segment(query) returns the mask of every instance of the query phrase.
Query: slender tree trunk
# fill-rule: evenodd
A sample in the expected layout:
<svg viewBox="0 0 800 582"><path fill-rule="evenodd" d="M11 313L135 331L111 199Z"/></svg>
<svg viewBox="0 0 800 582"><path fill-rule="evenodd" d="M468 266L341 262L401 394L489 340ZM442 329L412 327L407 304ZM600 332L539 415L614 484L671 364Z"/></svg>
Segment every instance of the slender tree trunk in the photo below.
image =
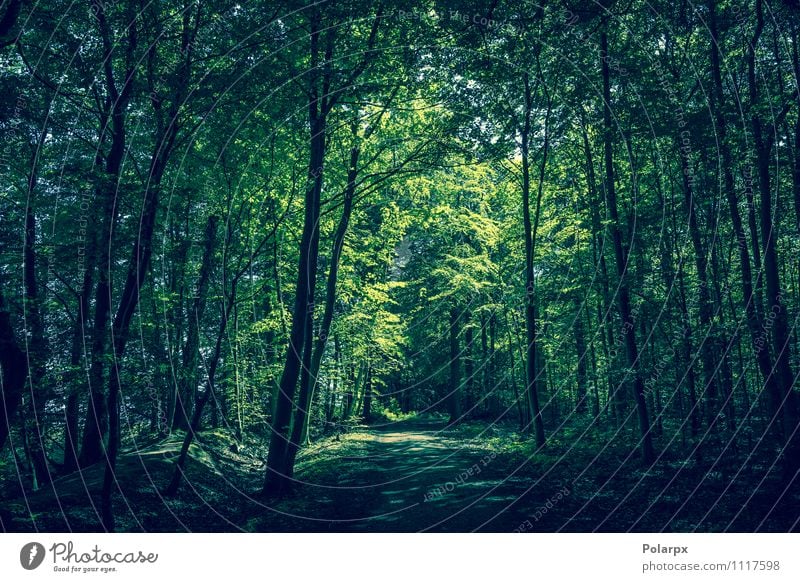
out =
<svg viewBox="0 0 800 582"><path fill-rule="evenodd" d="M300 372L303 348L305 344L309 318L313 317L317 254L319 239L318 223L323 164L325 152L325 117L312 116L312 132L309 177L311 185L306 191L304 228L299 250L299 264L290 339L279 387L267 462L267 473L263 490L263 494L284 494L291 486L288 473L290 426L294 404L294 395ZM311 109L317 109L314 102Z"/></svg>
<svg viewBox="0 0 800 582"><path fill-rule="evenodd" d="M486 393L491 395L488 406L489 413L493 415L500 409L500 396L498 387L495 384L496 381L497 353L496 343L497 339L497 316L495 311L492 311L489 320L489 347L486 386Z"/></svg>
<svg viewBox="0 0 800 582"><path fill-rule="evenodd" d="M542 447L545 443L544 427L539 403L538 386L539 375L537 368L537 329L534 261L534 229L530 212L530 158L529 145L531 130L531 118L533 106L530 82L526 73L524 79L525 113L524 123L521 134L522 164L522 198L525 245L525 274L526 288L525 293L526 351L526 396L528 403L537 445Z"/></svg>
<svg viewBox="0 0 800 582"><path fill-rule="evenodd" d="M586 176L590 203L589 210L592 228L592 243L593 261L599 268L598 280L601 303L597 306L598 324L600 328L601 347L605 365L605 376L607 383L608 401L606 405L614 416L616 426L620 427L624 412L621 393L612 378L612 357L610 349L614 341L612 327L609 321L612 311L612 303L609 282L608 270L605 254L606 229L602 228L600 210L605 201L598 195L597 181L584 111L580 108L582 140L586 167Z"/></svg>
<svg viewBox="0 0 800 582"><path fill-rule="evenodd" d="M791 364L791 344L788 329L788 319L780 281L779 266L776 243L778 235L777 212L773 220L772 186L771 181L771 153L773 146L773 135L764 135L764 124L757 110L759 102L758 82L755 71L755 51L764 25L763 0L756 0L757 25L748 55L748 76L751 104L751 121L756 158L760 199L760 219L763 242L764 271L766 282L768 318L773 319L771 344L775 354L775 389L772 410L781 416L784 438L783 461L786 475L793 478L800 467L800 433L797 429L798 425L797 394L793 389L794 376Z"/></svg>
<svg viewBox="0 0 800 582"><path fill-rule="evenodd" d="M43 132L32 160L28 181L23 252L24 261L23 268L25 311L25 323L29 333L27 356L29 364L28 371L29 388L28 397L29 409L25 429L28 433L35 479L34 489L48 484L51 479L45 448L45 434L44 411L52 391L44 385L48 349L43 320L41 299L37 271L35 197L37 190L37 171L38 153L43 145L46 132Z"/></svg>
<svg viewBox="0 0 800 582"><path fill-rule="evenodd" d="M114 48L103 4L95 0L92 4L102 40L105 57L104 69L110 121L111 145L107 156L104 175L97 183L96 198L101 201L101 222L98 244L99 251L97 259L98 277L96 290L90 367L88 381L89 403L83 434L79 463L82 468L95 463L103 458L103 440L108 429L108 414L106 394L103 389L105 377L105 360L107 356L109 323L111 304L111 283L113 234L117 213L117 196L122 166L126 148L126 111L131 95L134 79L133 53L136 47L136 24L134 20L128 29L127 44L127 60L129 66L122 89L118 89L112 65L112 53Z"/></svg>
<svg viewBox="0 0 800 582"><path fill-rule="evenodd" d="M582 314L579 306L578 312L573 325L573 330L575 342L577 362L576 375L576 383L577 389L576 394L575 411L581 414L585 413L587 409L587 404L586 400L588 395L587 385L588 383L586 362L588 355L584 332Z"/></svg>
<svg viewBox="0 0 800 582"><path fill-rule="evenodd" d="M488 410L492 398L490 381L489 380L491 365L488 349L488 331L489 323L482 312L479 319L480 324L481 358L481 367L480 380L478 384L480 391L479 397L484 399L484 408Z"/></svg>
<svg viewBox="0 0 800 582"><path fill-rule="evenodd" d="M310 17L310 61L308 118L311 135L308 175L309 186L306 190L304 223L300 246L300 255L292 325L284 368L279 386L268 455L266 475L262 494L267 495L280 495L290 490L293 458L290 452L290 427L294 405L294 396L298 379L308 319L313 317L319 238L320 199L326 150L326 132L328 115L336 103L339 93L332 90L333 72L329 66L334 60L334 36L332 27L326 28L327 40L324 55L319 43L322 30L322 13L316 6ZM343 87L351 87L369 64L382 14L382 7L375 16L362 59L351 72Z"/></svg>
<svg viewBox="0 0 800 582"><path fill-rule="evenodd" d="M223 341L225 337L230 314L236 300L237 280L234 279L227 302L222 304L222 310L214 350L208 365L208 372L205 382L205 390L200 396L195 407L189 427L184 438L171 481L164 491L165 496L175 496L181 483L184 468L189 449L197 433L205 406L212 397L215 387L215 381L216 373L220 359Z"/></svg>
<svg viewBox="0 0 800 582"><path fill-rule="evenodd" d="M464 388L466 404L466 408L469 410L473 409L475 401L474 362L473 354L474 340L474 331L469 319L470 315L466 312L464 316L466 320L464 323L465 334L465 344L463 358L465 379Z"/></svg>
<svg viewBox="0 0 800 582"><path fill-rule="evenodd" d="M690 431L691 437L696 437L700 428L700 409L697 398L696 379L694 369L692 363L694 356L694 349L692 339L692 330L687 305L684 280L683 269L681 264L678 271L679 283L679 304L681 311L682 321L685 326L682 336L682 358L688 368L686 374L686 380L688 388L689 403Z"/></svg>
<svg viewBox="0 0 800 582"><path fill-rule="evenodd" d="M601 35L601 51L604 110L604 150L606 181L605 187L607 208L609 213L611 234L619 278L618 305L623 328L628 366L634 375L634 400L636 404L639 422L641 457L646 464L651 464L655 458L643 383L638 360L639 358L635 335L635 323L631 314L630 300L626 277L627 271L627 258L623 243L617 208L617 204L614 180L613 157L613 135L614 127L612 121L610 75L608 60L608 43L607 34L604 29Z"/></svg>
<svg viewBox="0 0 800 582"><path fill-rule="evenodd" d="M599 375L596 350L594 337L589 344L591 369L592 373L592 413L595 423L599 423L600 419L601 410L599 386ZM591 327L591 310L587 300L586 304L587 308L585 311L586 315L586 323L587 327ZM600 333L602 336L602 329Z"/></svg>
<svg viewBox="0 0 800 582"><path fill-rule="evenodd" d="M107 169L106 187L97 194L104 202L102 213L99 242L98 265L98 280L95 295L91 353L91 361L88 379L89 393L89 400L78 464L83 467L93 464L102 458L102 441L107 431L107 401L103 390L104 378L104 360L107 347L108 323L110 312L110 292L112 225L116 214L115 203L116 192L110 188L111 172Z"/></svg>
<svg viewBox="0 0 800 582"><path fill-rule="evenodd" d="M111 501L112 490L116 483L115 466L120 443L119 400L121 365L129 337L130 323L139 304L141 289L148 273L152 251L152 241L158 208L158 192L171 146L174 141L177 126L171 125L174 129L169 137L165 136L163 140L156 140L158 150L155 154L149 175L151 182L145 194L144 205L138 236L135 237L133 250L128 266L128 271L116 313L112 325L113 351L113 361L109 376L108 399L108 444L106 454L106 465L101 500L101 505L103 524L107 531L114 531L114 519Z"/></svg>
<svg viewBox="0 0 800 582"><path fill-rule="evenodd" d="M0 283L0 371L2 371L2 382L0 386L0 451L4 445L11 430L11 423L21 402L28 373L28 362L26 354L19 347L14 329L11 323L10 315Z"/></svg>
<svg viewBox="0 0 800 582"><path fill-rule="evenodd" d="M309 419L311 404L333 319L339 268L346 235L352 211L358 168L359 148L351 148L347 182L341 216L334 235L329 271L326 283L326 292L324 310L318 337L313 347L313 356L310 351L313 338L309 337L306 344L310 358L307 369L302 378L297 408L295 412L288 455L289 459L288 465L293 466L299 448L308 437Z"/></svg>
<svg viewBox="0 0 800 582"><path fill-rule="evenodd" d="M798 235L800 235L800 94L797 95L797 108L794 126L793 145L792 183L793 185L793 198L795 214L795 229ZM791 33L792 45L792 63L795 80L800 80L800 54L798 34L798 25L795 23L792 27Z"/></svg>
<svg viewBox="0 0 800 582"><path fill-rule="evenodd" d="M64 455L62 473L67 474L76 471L79 465L78 460L80 436L79 431L79 392L77 388L81 383L85 374L84 357L84 347L89 324L90 296L94 283L94 276L96 253L96 220L92 217L86 217L87 230L85 239L86 251L83 256L84 262L84 271L81 289L77 298L77 306L70 351L70 372L68 376L65 410Z"/></svg>
<svg viewBox="0 0 800 582"><path fill-rule="evenodd" d="M338 334L334 334L334 348L335 376L331 388L330 400L326 412L326 421L330 423L333 419L335 415L336 405L341 386L343 376L344 372L342 362L341 346Z"/></svg>
<svg viewBox="0 0 800 582"><path fill-rule="evenodd" d="M154 149L151 157L139 224L139 228L128 264L127 274L112 325L113 358L108 387L108 402L109 432L101 500L102 521L106 531L113 531L115 526L112 502L113 487L118 487L115 470L120 443L120 406L119 402L121 366L129 335L130 323L139 305L142 287L149 271L153 237L158 211L161 183L180 128L178 118L190 78L191 46L195 37L189 32L190 22L188 15L184 21L184 31L180 53L186 59L178 65L176 89L165 120L162 102L157 99L151 99L157 127L154 138ZM201 8L197 7L195 24L199 22ZM153 86L153 69L150 68L149 85ZM150 50L148 58L153 58L154 52ZM198 28L194 26L194 36Z"/></svg>
<svg viewBox="0 0 800 582"><path fill-rule="evenodd" d="M372 420L372 401L373 397L372 388L372 372L371 368L368 364L367 366L364 384L364 390L363 409L362 420L368 425Z"/></svg>
<svg viewBox="0 0 800 582"><path fill-rule="evenodd" d="M681 149L680 154L684 200L688 215L689 231L694 251L695 265L699 282L698 291L698 314L701 334L706 336L701 339L700 352L705 380L704 392L708 425L713 428L719 413L719 404L718 399L719 393L716 377L716 371L718 363L718 356L715 349L716 345L716 333L713 327L712 316L713 306L711 300L708 276L708 262L706 250L703 243L697 216L694 191L693 187L694 181L687 153Z"/></svg>
<svg viewBox="0 0 800 582"><path fill-rule="evenodd" d="M455 307L450 307L449 335L450 359L449 364L450 372L447 398L449 417L448 425L454 425L461 421L462 412L461 409L461 389L459 345L460 317L459 310Z"/></svg>
<svg viewBox="0 0 800 582"><path fill-rule="evenodd" d="M524 406L523 397L520 395L517 382L516 359L514 351L513 336L509 323L507 312L504 312L504 323L506 328L508 352L511 370L510 375L510 380L514 395L519 417L519 425L521 431L530 423L527 417L528 408Z"/></svg>
<svg viewBox="0 0 800 582"><path fill-rule="evenodd" d="M219 220L217 216L212 215L208 219L205 232L202 260L194 297L192 301L187 329L187 336L183 349L182 358L181 385L177 387L174 396L175 401L172 423L172 429L187 429L189 425L189 420L198 380L199 352L199 329L204 314L209 281L213 267L217 226Z"/></svg>

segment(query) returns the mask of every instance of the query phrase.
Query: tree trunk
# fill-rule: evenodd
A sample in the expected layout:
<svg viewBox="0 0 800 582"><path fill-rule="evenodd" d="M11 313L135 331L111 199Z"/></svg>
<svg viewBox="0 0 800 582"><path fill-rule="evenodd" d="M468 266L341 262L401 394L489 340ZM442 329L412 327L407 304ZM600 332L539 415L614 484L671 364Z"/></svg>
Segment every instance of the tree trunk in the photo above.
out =
<svg viewBox="0 0 800 582"><path fill-rule="evenodd" d="M128 266L128 271L117 310L112 325L113 351L113 362L110 370L108 392L108 444L106 454L106 466L101 500L103 524L107 531L114 531L114 521L111 503L112 488L116 482L115 467L120 442L119 401L121 365L129 336L130 323L139 303L141 288L148 274L152 249L152 241L157 213L160 184L177 127L173 122L171 137L164 136L164 140L156 140L159 150L155 155L150 170L150 184L145 194L143 212L141 218L139 232L134 241L133 251Z"/></svg>
<svg viewBox="0 0 800 582"><path fill-rule="evenodd" d="M792 479L800 466L800 433L797 429L798 425L797 396L793 389L794 377L791 365L791 349L786 308L781 289L776 242L778 235L777 212L773 222L773 213L770 159L773 146L773 135L764 135L764 124L757 110L759 101L758 82L755 72L755 51L764 25L763 0L756 0L757 25L748 56L751 120L756 157L760 203L760 218L763 249L764 272L766 281L768 318L773 319L772 332L772 346L775 356L775 389L772 401L773 411L781 416L784 439L783 459L785 474Z"/></svg>
<svg viewBox="0 0 800 582"><path fill-rule="evenodd" d="M72 335L72 340L70 352L70 372L68 376L68 381L65 409L64 455L62 473L68 474L78 469L79 435L79 394L76 388L80 383L84 374L83 355L83 347L89 320L89 297L93 286L95 262L95 251L94 228L92 228L88 240L88 251L83 259L86 261L81 290L78 297L76 315Z"/></svg>
<svg viewBox="0 0 800 582"><path fill-rule="evenodd" d="M313 395L317 382L322 359L332 323L335 306L338 272L346 234L352 212L358 168L359 150L356 146L351 148L347 182L342 212L334 237L327 280L324 310L318 337L311 355L311 345L313 338L310 334L306 344L310 358L302 379L297 408L295 412L288 457L288 466L293 467L297 452L308 436L310 409Z"/></svg>
<svg viewBox="0 0 800 582"><path fill-rule="evenodd" d="M111 144L106 160L105 171L96 188L96 196L101 202L101 223L98 241L99 254L97 258L98 278L96 290L90 367L88 381L89 400L78 464L83 467L96 463L103 457L103 440L108 429L107 402L103 388L105 376L105 360L107 355L108 331L111 303L111 281L113 233L117 214L117 196L120 176L126 148L126 111L132 92L135 69L132 56L136 46L136 22L132 22L128 30L126 50L129 68L122 89L118 90L113 68L112 52L114 48L103 5L93 1L93 8L101 35L105 57L104 69L111 130Z"/></svg>
<svg viewBox="0 0 800 582"><path fill-rule="evenodd" d="M466 407L468 411L473 409L476 401L475 393L473 347L474 343L474 331L470 321L468 320L469 314L465 313L465 343L463 359L464 359L465 387L465 393Z"/></svg>
<svg viewBox="0 0 800 582"><path fill-rule="evenodd" d="M27 347L29 391L27 390L29 407L25 429L28 433L35 479L34 490L49 483L51 479L45 448L44 410L52 392L44 384L48 348L44 328L37 272L36 233L36 220L34 206L36 192L38 151L41 149L46 133L42 132L36 152L33 157L28 182L23 253L24 261L23 267L25 298L25 324L30 333Z"/></svg>
<svg viewBox="0 0 800 582"><path fill-rule="evenodd" d="M530 160L529 143L531 131L532 95L529 79L526 73L524 79L525 101L525 118L521 134L522 164L522 198L525 245L525 278L526 284L525 295L526 351L526 394L537 445L544 446L545 436L538 395L537 344L537 333L534 261L534 229L530 213Z"/></svg>
<svg viewBox="0 0 800 582"><path fill-rule="evenodd" d="M601 53L604 109L604 149L606 184L605 183L606 203L610 219L609 226L613 243L618 274L620 283L618 293L618 306L622 322L628 367L633 373L634 397L639 421L641 457L645 464L651 464L655 458L642 378L639 367L639 358L635 335L635 323L631 314L630 298L626 279L627 269L627 257L623 245L615 191L613 161L613 136L614 128L612 123L610 79L607 32L603 30L601 34Z"/></svg>
<svg viewBox="0 0 800 582"><path fill-rule="evenodd" d="M698 313L701 336L700 352L705 380L704 392L706 403L706 410L708 426L713 431L720 409L718 399L719 393L716 378L716 372L718 364L718 357L716 353L716 333L713 328L712 315L713 308L709 291L708 268L707 254L702 239L695 206L695 198L693 186L694 182L689 161L686 154L681 148L679 154L681 165L684 202L688 215L689 231L694 252L695 262L699 283L698 294Z"/></svg>
<svg viewBox="0 0 800 582"><path fill-rule="evenodd" d="M208 286L213 266L217 225L219 220L217 216L211 215L208 219L205 232L202 260L194 297L192 302L187 329L187 336L182 355L181 385L177 387L174 395L175 401L173 408L172 429L187 429L189 425L190 414L195 397L195 393L198 381L199 351L199 331L205 309Z"/></svg>
<svg viewBox="0 0 800 582"><path fill-rule="evenodd" d="M732 156L727 141L727 123L724 111L724 94L721 73L719 44L722 40L718 37L716 18L716 0L711 0L708 5L709 9L709 31L711 36L710 57L713 82L713 90L710 95L710 107L714 115L716 129L719 136L718 145L720 153L723 176L723 184L740 255L741 279L744 305L758 366L767 383L768 391L772 393L772 363L769 351L764 349L759 340L761 325L760 307L755 298L750 255L748 248L748 243L739 209L739 203L734 181Z"/></svg>
<svg viewBox="0 0 800 582"><path fill-rule="evenodd" d="M222 304L222 311L214 351L209 362L207 376L205 380L205 390L200 396L195 406L191 421L185 435L179 456L176 462L172 479L164 491L164 496L174 496L177 492L183 477L183 470L190 446L197 433L205 406L212 397L215 389L215 377L221 354L223 340L224 340L231 311L235 304L238 280L234 279L227 302Z"/></svg>
<svg viewBox="0 0 800 582"><path fill-rule="evenodd" d="M587 377L587 367L586 362L588 355L583 326L583 321L581 311L579 306L573 326L574 337L575 341L577 362L576 375L576 383L577 389L576 393L575 412L581 414L585 413L587 409L587 403L586 401L588 393L587 386L588 382Z"/></svg>
<svg viewBox="0 0 800 582"><path fill-rule="evenodd" d="M0 369L2 373L2 382L0 386L0 449L1 451L10 432L11 423L21 402L28 373L28 360L26 355L19 347L2 290L0 282Z"/></svg>
<svg viewBox="0 0 800 582"><path fill-rule="evenodd" d="M459 338L458 340L460 321L460 317L459 310L455 307L450 307L449 336L449 353L450 359L449 364L450 372L447 398L449 417L448 425L453 425L459 423L462 415L461 408L460 371Z"/></svg>
<svg viewBox="0 0 800 582"><path fill-rule="evenodd" d="M316 97L311 99L310 112L311 139L308 178L311 185L306 189L304 226L299 249L298 275L289 345L287 349L284 367L279 386L267 461L267 468L263 494L282 494L290 490L289 465L290 426L294 405L294 395L301 368L302 354L306 339L308 319L313 316L317 258L319 241L319 213L322 182L322 171L325 155L326 113L320 116ZM318 23L315 19L312 28L312 52L314 63L317 57Z"/></svg>
<svg viewBox="0 0 800 582"><path fill-rule="evenodd" d="M614 415L617 427L621 426L621 420L623 416L623 408L619 392L612 378L612 356L610 350L614 340L612 329L609 319L612 313L612 305L607 264L605 256L605 230L601 225L600 208L604 201L598 194L597 182L591 146L589 139L584 110L580 108L580 115L582 139L586 168L585 172L588 187L589 203L589 211L592 228L592 245L593 261L599 268L598 284L601 302L597 307L598 323L600 329L601 345L605 366L605 376L607 383L607 401L606 408Z"/></svg>
<svg viewBox="0 0 800 582"><path fill-rule="evenodd" d="M371 367L367 364L366 374L364 384L364 392L363 409L362 420L368 425L372 419L372 401L373 397L372 390L372 372Z"/></svg>

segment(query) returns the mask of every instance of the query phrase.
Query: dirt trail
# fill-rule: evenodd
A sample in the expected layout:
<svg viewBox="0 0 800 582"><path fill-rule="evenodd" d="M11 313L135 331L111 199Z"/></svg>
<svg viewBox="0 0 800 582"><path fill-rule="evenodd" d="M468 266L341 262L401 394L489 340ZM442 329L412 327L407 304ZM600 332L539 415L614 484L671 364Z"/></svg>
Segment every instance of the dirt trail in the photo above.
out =
<svg viewBox="0 0 800 582"><path fill-rule="evenodd" d="M744 498L734 492L750 490L746 484L730 493L699 470L684 471L678 481L669 465L645 473L624 449L599 459L589 453L573 458L555 437L547 449L530 458L533 446L510 428L475 422L451 429L438 419L420 419L361 428L340 436L322 439L301 452L295 474L297 482L292 496L268 500L257 495L263 483L266 444L255 439L239 444L226 431L203 432L192 449L185 482L176 498L165 498L159 493L171 478L181 435L123 452L117 465L120 488L114 499L119 531L169 532L173 531L350 532L512 532L521 528L528 531L690 531L697 525L682 516L708 513L709 519L699 531L791 531L799 524L797 491L785 494L777 505L769 487L760 496ZM0 530L19 532L100 531L98 508L104 466L99 464L54 481L53 485L28 496L14 495L7 487L0 501ZM568 495L554 499L568 485ZM731 515L742 516L731 525Z"/></svg>
<svg viewBox="0 0 800 582"><path fill-rule="evenodd" d="M344 504L349 499L354 502L344 516L336 517L322 529L344 531L382 531L405 532L428 531L512 531L530 517L531 509L526 493L531 481L523 475L509 477L509 469L501 456L487 444L487 439L465 439L456 431L448 430L441 421L411 421L371 430L346 437L359 444L357 454L338 455L328 460L316 461L311 475L299 470L297 475L304 489L319 489L324 500ZM327 513L321 506L320 517Z"/></svg>

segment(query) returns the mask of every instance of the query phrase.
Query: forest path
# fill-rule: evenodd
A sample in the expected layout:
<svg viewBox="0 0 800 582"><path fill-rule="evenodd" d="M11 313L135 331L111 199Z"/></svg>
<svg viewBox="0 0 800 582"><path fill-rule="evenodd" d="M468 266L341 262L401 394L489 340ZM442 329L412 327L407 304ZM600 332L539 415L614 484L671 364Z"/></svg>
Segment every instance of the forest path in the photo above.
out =
<svg viewBox="0 0 800 582"><path fill-rule="evenodd" d="M441 420L414 420L373 427L343 436L340 446L334 446L320 454L320 449L307 452L313 463L299 465L296 475L306 496L312 494L319 504L311 520L322 519L314 529L332 531L382 531L405 532L428 531L513 531L532 515L529 487L532 481L524 471L513 474L514 470L492 445L492 431L487 428L471 438L458 429L448 428ZM325 504L339 507L335 515L328 517Z"/></svg>
<svg viewBox="0 0 800 582"><path fill-rule="evenodd" d="M686 469L676 481L673 470L682 459L664 460L658 468L645 472L627 448L609 449L605 457L597 457L598 441L572 451L556 434L539 453L528 436L517 433L508 425L472 421L448 428L442 418L425 417L388 424L357 427L343 435L324 437L301 451L295 473L296 486L291 496L268 500L257 495L263 484L266 447L262 439L239 443L225 430L204 431L190 450L186 478L176 498L166 498L159 493L171 478L181 442L180 434L122 452L117 467L120 489L114 500L119 531L388 532L625 531L689 531L696 526L691 517L701 512L709 516L700 531L788 531L797 527L798 492L787 493L778 505L772 503L775 483L756 496L751 495L757 475L744 476L741 487L727 488L728 482L699 467ZM82 471L60 478L30 496L0 496L0 531L98 531L99 491L105 471L101 462Z"/></svg>
<svg viewBox="0 0 800 582"><path fill-rule="evenodd" d="M562 487L563 477L543 475L542 468L526 462L527 457L509 452L509 441L519 442L509 427L473 422L449 428L441 418L424 417L382 425L362 426L335 437L323 438L301 451L295 473L296 486L292 495L276 500L262 499L257 493L263 483L265 447L256 441L238 447L230 434L220 431L203 432L191 447L186 477L176 499L163 497L159 491L170 481L182 439L178 435L122 452L116 468L121 489L115 497L119 531L406 532L429 531L487 531L512 532L534 517L535 511ZM0 531L97 531L99 498L104 468L101 463L64 477L30 496L14 498L0 515ZM562 521L550 523L556 511L536 524L537 528L557 530L574 501L566 498L559 506Z"/></svg>

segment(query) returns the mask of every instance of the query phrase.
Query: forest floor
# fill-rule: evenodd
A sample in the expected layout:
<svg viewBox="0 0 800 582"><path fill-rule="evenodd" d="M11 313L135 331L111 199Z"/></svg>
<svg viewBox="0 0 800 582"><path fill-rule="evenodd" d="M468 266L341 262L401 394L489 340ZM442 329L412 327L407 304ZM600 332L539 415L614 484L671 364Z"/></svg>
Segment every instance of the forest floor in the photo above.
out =
<svg viewBox="0 0 800 582"><path fill-rule="evenodd" d="M266 450L260 440L237 443L226 431L206 431L192 447L185 480L178 497L166 499L158 492L169 481L180 442L179 435L123 453L117 465L122 492L114 497L119 531L268 531L344 532L491 531L797 531L800 514L800 492L795 484L782 482L751 461L743 472L732 459L703 467L691 460L663 457L655 469L645 470L629 447L614 447L595 440L577 448L566 445L572 438L551 438L544 449L537 451L532 441L509 426L472 422L448 428L441 418L420 418L379 426L359 427L346 434L327 437L303 450L298 460L294 493L278 501L258 497L263 478ZM8 482L0 492L0 524L5 531L97 531L102 464L56 480L53 486L25 496L12 496Z"/></svg>

